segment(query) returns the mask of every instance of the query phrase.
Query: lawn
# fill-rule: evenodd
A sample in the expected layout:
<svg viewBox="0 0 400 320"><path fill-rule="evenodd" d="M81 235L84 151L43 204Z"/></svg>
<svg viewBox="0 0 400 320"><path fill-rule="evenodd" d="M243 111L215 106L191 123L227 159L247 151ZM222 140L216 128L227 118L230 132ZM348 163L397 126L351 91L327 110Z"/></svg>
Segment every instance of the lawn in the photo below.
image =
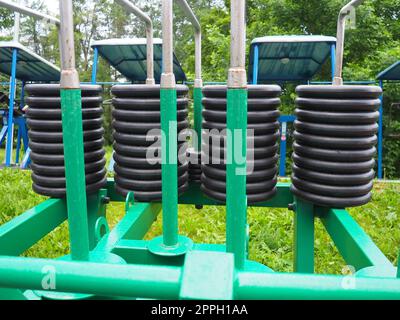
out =
<svg viewBox="0 0 400 320"><path fill-rule="evenodd" d="M284 209L250 208L249 212L250 236L250 258L267 265L277 271L292 271L293 243L293 212ZM393 263L397 263L397 258L400 246L400 184L392 183L376 183L373 193L373 201L362 207L350 209L352 215L373 239L381 250L388 256ZM0 173L0 225L28 209L42 202L45 198L34 193L31 187L30 172L12 169L2 169ZM192 206L183 206L179 207L180 232L198 242L223 243L225 235L225 209L221 207L206 207L201 210L197 210ZM339 254L319 221L316 223L316 273L340 273L346 264ZM26 256L45 257L55 257L69 253L67 222L65 223L23 254ZM112 228L123 215L123 204L111 203L108 208L108 217L109 222ZM161 215L147 236L148 239L161 234ZM108 159L112 151L108 148Z"/></svg>

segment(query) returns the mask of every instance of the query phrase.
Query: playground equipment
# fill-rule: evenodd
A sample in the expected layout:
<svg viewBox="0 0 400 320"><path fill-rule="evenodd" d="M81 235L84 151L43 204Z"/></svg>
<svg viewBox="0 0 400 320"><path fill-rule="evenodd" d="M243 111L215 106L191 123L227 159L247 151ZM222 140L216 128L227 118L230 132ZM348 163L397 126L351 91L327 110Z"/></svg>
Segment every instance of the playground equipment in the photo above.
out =
<svg viewBox="0 0 400 320"><path fill-rule="evenodd" d="M75 68L73 32L72 1L60 0L62 55L61 93L66 183L66 199L50 199L0 227L0 297L18 299L43 297L55 299L110 298L128 297L132 298L189 299L400 299L400 273L396 269L344 209L317 206L293 195L289 184L278 183L276 196L255 206L264 207L292 208L295 216L294 255L294 273L274 272L266 266L248 260L246 249L247 241L246 222L247 214L246 175L236 175L237 169L246 169L246 165L235 161L227 165L227 218L226 245L196 244L189 239L178 235L178 203L185 204L218 205L219 203L203 195L197 184L192 184L186 192L178 198L178 165L167 152L162 167L162 203L142 203L133 201L135 194L129 193L125 199L116 193L114 180L110 179L106 187L91 195L86 195L81 107L81 94L78 74ZM238 129L242 134L241 154L246 158L247 98L247 83L245 67L245 0L231 1L231 67L229 71L227 98L227 129ZM177 121L177 91L173 73L173 21L172 0L162 0L163 21L164 71L161 80L161 128L166 129L170 121ZM355 286L347 286L349 276L325 275L312 274L314 270L314 218L322 221L347 263L356 269L357 273L351 277ZM56 260L16 257L68 218L71 254ZM105 218L106 204L110 201L126 202L126 214L110 233ZM163 236L152 240L142 240L162 207L163 211ZM162 140L163 150L168 150L171 155L177 155L177 133L175 129L165 131ZM43 288L43 277L47 275L47 269L55 278L56 288ZM233 143L228 145L228 153L238 146L237 139L233 135Z"/></svg>
<svg viewBox="0 0 400 320"><path fill-rule="evenodd" d="M315 75L319 72L326 61L331 57L331 73L333 82L335 72L337 55L336 48L336 37L302 35L300 36L270 36L254 39L251 44L250 53L249 77L252 84L265 83L274 83L283 84L294 82L306 83L314 85L327 84L327 82L320 82L312 81ZM286 157L288 130L288 124L294 122L296 118L294 115L283 115L279 118L281 125L279 173L280 177L286 177ZM382 119L383 111L381 107L380 112L378 135L378 152L377 175L378 179L383 179L383 126ZM354 85L374 85L378 82L374 80L372 81L346 81L345 84ZM340 25L348 12L348 8L344 8L340 16Z"/></svg>
<svg viewBox="0 0 400 320"><path fill-rule="evenodd" d="M21 168L26 168L29 163L29 154L27 130L25 121L25 117L21 115L24 104L24 87L27 82L44 82L59 81L60 75L60 70L55 66L41 57L32 52L24 46L19 43L19 16L17 15L15 21L14 40L9 42L0 42L0 72L10 76L9 91L9 109L2 111L3 121L3 127L0 136L0 145L7 136L6 148L5 167L11 167L13 163L14 126L18 126L18 131L16 151L15 164L19 163L21 144L23 143L25 151L25 156L21 164ZM59 26L59 20L48 15L44 14L10 1L0 0L0 6L33 17ZM17 85L17 79L21 81L20 107L14 114Z"/></svg>

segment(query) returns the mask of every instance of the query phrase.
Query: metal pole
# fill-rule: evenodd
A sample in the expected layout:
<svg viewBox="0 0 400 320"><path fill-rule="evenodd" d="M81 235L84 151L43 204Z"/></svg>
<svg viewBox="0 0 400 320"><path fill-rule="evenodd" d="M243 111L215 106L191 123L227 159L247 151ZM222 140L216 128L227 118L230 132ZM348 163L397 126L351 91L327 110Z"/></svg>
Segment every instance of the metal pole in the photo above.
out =
<svg viewBox="0 0 400 320"><path fill-rule="evenodd" d="M259 47L260 46L256 45L254 47L253 72L253 80L252 82L255 86L258 82L258 78L259 62Z"/></svg>
<svg viewBox="0 0 400 320"><path fill-rule="evenodd" d="M383 80L379 80L379 86L380 86L382 90L382 94L380 98L381 104L380 103L379 114L379 120L378 141L378 179L382 179L383 177L383 91L384 87Z"/></svg>
<svg viewBox="0 0 400 320"><path fill-rule="evenodd" d="M286 162L287 142L287 122L282 122L281 125L281 132L280 151L280 155L279 174L282 178L286 176Z"/></svg>
<svg viewBox="0 0 400 320"><path fill-rule="evenodd" d="M95 46L94 51L93 63L92 72L91 83L94 84L96 84L97 75L98 61L98 48L96 47Z"/></svg>
<svg viewBox="0 0 400 320"><path fill-rule="evenodd" d="M21 17L19 12L15 12L14 30L14 36L13 40L16 42L19 42L20 30L20 19ZM22 4L22 0L18 0L18 4Z"/></svg>
<svg viewBox="0 0 400 320"><path fill-rule="evenodd" d="M197 142L195 146L196 151L201 151L201 138L202 110L202 88L203 84L202 77L202 41L201 26L197 18L190 7L186 0L177 0L178 5L182 8L189 20L192 24L195 32L194 38L195 42L195 75L193 95L194 103L194 127L197 137Z"/></svg>
<svg viewBox="0 0 400 320"><path fill-rule="evenodd" d="M201 31L201 27L199 22L186 0L175 0L181 8L182 8L189 20L192 24L194 28L195 32L195 82L194 86L197 88L202 86L202 59L201 42L202 38Z"/></svg>
<svg viewBox="0 0 400 320"><path fill-rule="evenodd" d="M14 116L14 105L16 93L16 73L17 65L18 49L14 48L12 52L12 59L11 74L9 103L8 126L7 138L6 151L6 159L5 163L6 167L10 167L12 162L13 145L14 135L13 136L14 130L14 124L13 120Z"/></svg>
<svg viewBox="0 0 400 320"><path fill-rule="evenodd" d="M173 0L163 0L162 7L162 25L163 47L163 63L164 69L161 78L161 118L162 140L162 198L163 220L163 245L169 247L175 247L178 243L178 189L177 156L177 101L176 82L173 70Z"/></svg>
<svg viewBox="0 0 400 320"><path fill-rule="evenodd" d="M246 53L246 31L245 12L246 0L238 0L236 1L231 1L231 66L229 70L228 81L227 108L227 125L228 135L232 138L227 143L228 159L231 160L227 163L226 192L226 208L227 212L226 239L227 252L235 253L235 267L239 269L243 269L246 258L246 236L247 214L246 176L247 132L247 76L245 67Z"/></svg>
<svg viewBox="0 0 400 320"><path fill-rule="evenodd" d="M129 12L135 15L143 21L146 25L146 32L147 44L146 42L147 50L147 75L146 84L153 85L155 84L154 73L154 62L153 39L153 23L150 17L137 7L128 0L115 0Z"/></svg>
<svg viewBox="0 0 400 320"><path fill-rule="evenodd" d="M331 46L331 77L333 83L335 77L336 59L336 46L337 45L333 44Z"/></svg>
<svg viewBox="0 0 400 320"><path fill-rule="evenodd" d="M4 0L0 0L0 6L25 15L30 16L36 19L41 20L41 19L49 22L54 24L58 26L60 25L60 20L56 18L27 7L20 4L15 3L11 1Z"/></svg>
<svg viewBox="0 0 400 320"><path fill-rule="evenodd" d="M365 0L352 0L342 8L339 14L338 22L337 27L337 40L336 59L335 74L333 82L334 85L342 85L343 83L342 75L343 67L344 45L345 34L346 18L350 13L352 9L353 10Z"/></svg>
<svg viewBox="0 0 400 320"><path fill-rule="evenodd" d="M70 235L71 257L74 260L87 260L89 257L89 243L86 190L84 163L83 130L82 121L81 92L78 72L75 68L75 56L73 22L73 13L72 0L60 0L61 33L61 57L62 61L61 82L61 97L62 117L66 186L66 194Z"/></svg>

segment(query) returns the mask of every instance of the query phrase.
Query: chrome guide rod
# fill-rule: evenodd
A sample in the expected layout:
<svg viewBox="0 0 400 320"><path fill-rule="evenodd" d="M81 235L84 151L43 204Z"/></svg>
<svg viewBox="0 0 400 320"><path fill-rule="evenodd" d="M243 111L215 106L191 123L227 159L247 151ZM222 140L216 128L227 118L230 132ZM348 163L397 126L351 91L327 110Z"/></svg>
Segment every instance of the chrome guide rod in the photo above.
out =
<svg viewBox="0 0 400 320"><path fill-rule="evenodd" d="M365 0L352 0L341 9L339 15L337 27L337 36L336 57L336 61L335 74L333 82L333 85L342 85L343 83L342 73L343 69L344 44L345 37L346 17L350 14L351 10L353 10Z"/></svg>
<svg viewBox="0 0 400 320"><path fill-rule="evenodd" d="M147 61L147 75L146 84L153 85L155 84L154 71L154 62L153 39L153 23L150 17L128 0L116 0L119 4L131 13L135 15L146 24L146 35L147 43L146 41Z"/></svg>

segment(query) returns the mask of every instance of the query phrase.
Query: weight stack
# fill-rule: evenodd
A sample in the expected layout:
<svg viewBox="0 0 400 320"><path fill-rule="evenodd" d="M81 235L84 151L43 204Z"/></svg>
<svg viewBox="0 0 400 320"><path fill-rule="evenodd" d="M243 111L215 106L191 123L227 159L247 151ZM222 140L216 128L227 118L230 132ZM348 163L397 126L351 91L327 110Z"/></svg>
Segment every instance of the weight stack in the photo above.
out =
<svg viewBox="0 0 400 320"><path fill-rule="evenodd" d="M298 97L296 101L297 108L295 112L297 119L294 124L295 129L294 136L293 157L292 192L298 197L317 205L338 208L357 206L365 204L371 199L371 192L373 185L376 148L378 126L377 122L379 115L381 88L374 86L299 86L296 90Z"/></svg>
<svg viewBox="0 0 400 320"><path fill-rule="evenodd" d="M61 110L60 86L55 84L33 84L25 87L29 96L26 100L29 107L26 113L29 139L29 146L31 150L31 162L33 189L38 194L56 198L63 198L66 194L66 188ZM106 185L106 178L104 141L103 137L104 131L103 127L102 90L101 86L93 85L85 85L81 87L82 93L82 108L86 186L87 193L94 193Z"/></svg>
<svg viewBox="0 0 400 320"><path fill-rule="evenodd" d="M131 190L134 194L135 200L139 202L146 202L161 201L162 197L161 152L161 124L160 101L160 85L117 85L112 88L113 98L113 115L114 157L115 163L114 167L116 191L125 197ZM188 87L183 85L177 85L177 122L178 133L187 130L189 126L188 118ZM178 142L178 191L180 195L187 189L189 177L187 155L187 141Z"/></svg>
<svg viewBox="0 0 400 320"><path fill-rule="evenodd" d="M201 165L201 153L200 151L196 151L194 148L190 148L189 150L188 148L189 169L189 181L196 183L200 183L201 181L201 176L202 172Z"/></svg>
<svg viewBox="0 0 400 320"><path fill-rule="evenodd" d="M254 130L254 139L248 136L247 143L247 196L249 204L266 201L276 194L279 128L279 112L281 87L272 85L249 85L248 90L248 129ZM226 136L222 130L226 129L227 109L227 86L206 86L203 90L203 121L202 126L203 132L202 149L203 157L201 182L202 181L201 189L207 196L221 202L226 202L226 148L225 144ZM219 133L210 131L216 129Z"/></svg>

